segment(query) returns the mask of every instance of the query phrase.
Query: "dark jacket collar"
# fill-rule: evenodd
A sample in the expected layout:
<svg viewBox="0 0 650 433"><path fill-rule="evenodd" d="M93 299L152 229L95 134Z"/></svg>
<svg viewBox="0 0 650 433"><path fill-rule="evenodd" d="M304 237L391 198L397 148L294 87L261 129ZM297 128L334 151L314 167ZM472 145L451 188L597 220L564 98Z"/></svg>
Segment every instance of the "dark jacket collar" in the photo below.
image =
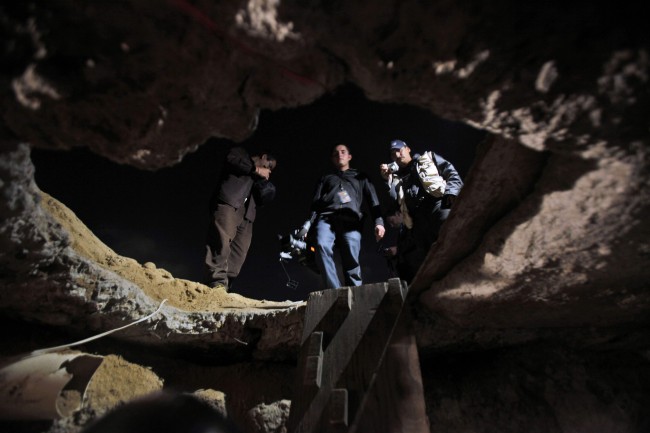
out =
<svg viewBox="0 0 650 433"><path fill-rule="evenodd" d="M336 172L335 173L340 176L345 177L355 176L359 173L358 172L357 170L353 168L349 168L349 169L344 171L340 170L336 170Z"/></svg>

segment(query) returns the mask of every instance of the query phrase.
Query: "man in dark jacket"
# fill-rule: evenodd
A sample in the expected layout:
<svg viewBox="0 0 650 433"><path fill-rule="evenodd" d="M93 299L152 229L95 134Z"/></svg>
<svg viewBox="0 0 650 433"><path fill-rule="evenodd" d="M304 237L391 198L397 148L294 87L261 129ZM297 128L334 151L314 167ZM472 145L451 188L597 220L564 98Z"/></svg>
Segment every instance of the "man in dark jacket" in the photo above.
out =
<svg viewBox="0 0 650 433"><path fill-rule="evenodd" d="M316 246L316 263L320 271L326 288L342 287L334 260L333 248L335 243L339 249L344 276L345 286L358 286L362 284L361 270L359 262L360 243L363 220L362 203L364 199L369 206L374 220L376 240L381 240L385 231L381 214L381 210L375 189L367 176L350 167L352 156L347 145L339 144L332 150L331 159L337 170L336 172L323 176L317 184L311 207L311 219L303 226L302 235L306 234L312 222L315 223L314 233Z"/></svg>
<svg viewBox="0 0 650 433"><path fill-rule="evenodd" d="M420 250L418 256L424 259L430 247L437 239L441 226L448 216L453 202L460 192L463 183L457 171L451 163L433 152L427 152L422 155L415 154L411 155L411 150L406 143L400 140L393 140L390 145L391 158L397 167L392 168L386 164L380 165L380 174L386 180L390 195L395 201L401 214L402 221L407 231L403 234L410 237L415 243L414 247ZM420 260L415 269L421 264ZM401 253L398 248L397 255Z"/></svg>
<svg viewBox="0 0 650 433"><path fill-rule="evenodd" d="M234 147L229 151L222 169L220 180L211 200L210 209L213 219L208 231L206 262L210 276L209 286L227 290L238 275L245 260L252 238L253 223L256 216L256 209L272 200L275 195L275 187L268 180L276 164L275 158L266 152L251 156L241 147Z"/></svg>

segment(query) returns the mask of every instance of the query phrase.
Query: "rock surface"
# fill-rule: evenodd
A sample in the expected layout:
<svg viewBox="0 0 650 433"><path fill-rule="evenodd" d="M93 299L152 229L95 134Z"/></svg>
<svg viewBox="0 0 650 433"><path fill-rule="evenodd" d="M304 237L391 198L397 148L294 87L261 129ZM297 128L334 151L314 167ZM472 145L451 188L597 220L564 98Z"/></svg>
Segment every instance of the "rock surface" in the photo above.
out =
<svg viewBox="0 0 650 433"><path fill-rule="evenodd" d="M408 1L368 2L211 2L200 0L97 2L90 4L61 0L0 6L3 66L0 72L2 126L0 164L0 312L5 319L71 330L103 331L147 315L168 299L159 316L113 336L124 343L196 352L203 359L225 358L233 362L294 360L301 332L302 305L250 301L230 295L211 293L196 283L177 280L163 270L120 257L99 243L60 204L41 194L34 182L29 147L66 149L83 145L111 160L151 170L175 164L212 136L240 141L254 132L259 111L304 105L344 83L355 83L371 100L415 105L451 120L461 121L494 134L480 150L460 199L410 289L425 372L430 422L451 430L490 431L492 423L501 431L583 431L599 429L634 432L648 430L649 420L639 409L647 405L650 312L650 171L648 121L650 113L650 41L643 15L632 4L603 5L544 2L523 5L514 1L453 3ZM455 360L465 352L494 360L497 373L462 358L466 380L440 377L436 367ZM236 413L291 396L275 393L273 401L247 395ZM629 371L607 373L607 365L623 360Z"/></svg>

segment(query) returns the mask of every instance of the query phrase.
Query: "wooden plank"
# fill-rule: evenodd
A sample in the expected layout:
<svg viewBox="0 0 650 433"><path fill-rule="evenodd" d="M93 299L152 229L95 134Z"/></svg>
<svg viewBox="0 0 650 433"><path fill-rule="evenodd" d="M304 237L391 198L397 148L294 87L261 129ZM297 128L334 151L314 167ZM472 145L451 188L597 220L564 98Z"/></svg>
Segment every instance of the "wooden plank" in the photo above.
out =
<svg viewBox="0 0 650 433"><path fill-rule="evenodd" d="M302 432L315 432L328 401L332 390L352 357L361 338L365 333L388 289L386 283L379 283L352 288L351 312L347 316L323 354L322 377L321 385L311 401L298 400L294 411L294 403L292 400L292 408L289 421L289 431ZM338 296L319 297L315 299L325 299L330 306L336 301L331 298L337 298ZM323 311L319 306L312 310L318 312ZM311 296L307 303L311 302Z"/></svg>
<svg viewBox="0 0 650 433"><path fill-rule="evenodd" d="M326 350L335 335L352 310L353 300L353 290L347 288L345 289L336 289L338 296L336 300L320 323L316 326L315 330L318 331L323 332L323 350Z"/></svg>
<svg viewBox="0 0 650 433"><path fill-rule="evenodd" d="M323 352L323 343L322 345L323 337L323 332L313 332L309 337L305 345L306 347L306 356L321 356Z"/></svg>
<svg viewBox="0 0 650 433"><path fill-rule="evenodd" d="M314 433L348 433L383 432L429 433L416 341L410 326L410 315L402 309L409 288L396 278L388 282L351 288L333 290L326 294L322 292L314 297L315 306L307 309L317 316L309 320L309 329L318 332L303 336L303 347L299 364L305 379L293 392L301 397L293 400L288 426L289 432Z"/></svg>
<svg viewBox="0 0 650 433"><path fill-rule="evenodd" d="M294 395L300 395L299 401L293 401L289 424L297 422L292 418L305 411L322 384L323 351L349 313L353 304L351 292L349 288L340 289L332 289L321 292L314 292L310 295L307 305L305 316L305 322L309 324L303 329L302 344L294 382ZM314 340L314 335L318 335L318 339Z"/></svg>
<svg viewBox="0 0 650 433"><path fill-rule="evenodd" d="M332 307L343 310L347 314L351 310L352 304L352 294L350 288L345 287L338 289L332 289L311 293L308 299L305 314L302 339L301 344L304 344L309 335L317 330L318 325L325 321L327 315L333 312Z"/></svg>
<svg viewBox="0 0 650 433"><path fill-rule="evenodd" d="M324 417L324 422L321 430L326 433L345 433L348 429L348 390L343 388L341 389L333 389L330 396L327 413L330 416Z"/></svg>
<svg viewBox="0 0 650 433"><path fill-rule="evenodd" d="M363 411L363 403L366 395L376 378L379 367L396 324L396 322L403 305L403 295L400 287L401 283L397 280L397 287L391 288L388 284L388 291L376 311L366 331L360 339L353 356L339 379L337 386L347 388L349 393L349 411L351 422L359 415L359 411Z"/></svg>
<svg viewBox="0 0 650 433"><path fill-rule="evenodd" d="M322 383L323 350L330 342L349 313L353 304L352 293L349 288L341 288L312 293L308 300L305 316L306 327L303 331L302 346L296 373L296 378L294 382L295 394L300 396L299 400L292 403L292 410L290 415L289 426L296 422L292 417L296 417L298 413L304 412L316 394ZM314 335L318 335L318 344L314 339ZM311 358L316 355L319 358ZM311 334L306 333L311 330Z"/></svg>
<svg viewBox="0 0 650 433"><path fill-rule="evenodd" d="M304 369L302 385L307 390L315 392L317 388L320 388L322 375L323 347L322 349L323 333L321 332L313 332L310 336L306 344L306 354L304 364Z"/></svg>
<svg viewBox="0 0 650 433"><path fill-rule="evenodd" d="M416 340L411 328L412 318L408 311L403 311L399 319L377 373L377 377L368 393L359 417L349 431L361 433L377 431L384 433L430 433L429 422L426 413L425 400Z"/></svg>
<svg viewBox="0 0 650 433"><path fill-rule="evenodd" d="M400 309L406 299L408 292L408 287L406 283L398 278L392 278L387 281L388 287L388 291L389 295L393 296L396 298L401 299L400 305Z"/></svg>

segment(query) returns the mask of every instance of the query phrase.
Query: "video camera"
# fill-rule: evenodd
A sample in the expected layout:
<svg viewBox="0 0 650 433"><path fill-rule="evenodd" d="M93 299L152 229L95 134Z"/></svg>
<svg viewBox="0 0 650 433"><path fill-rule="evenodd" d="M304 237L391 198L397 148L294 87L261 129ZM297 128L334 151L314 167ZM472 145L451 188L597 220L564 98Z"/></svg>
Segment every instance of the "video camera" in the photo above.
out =
<svg viewBox="0 0 650 433"><path fill-rule="evenodd" d="M302 238L299 234L300 230L296 230L286 236L278 235L281 244L280 261L285 262L295 259L302 265L305 266L316 273L320 273L316 265L315 258L315 248L306 238Z"/></svg>

